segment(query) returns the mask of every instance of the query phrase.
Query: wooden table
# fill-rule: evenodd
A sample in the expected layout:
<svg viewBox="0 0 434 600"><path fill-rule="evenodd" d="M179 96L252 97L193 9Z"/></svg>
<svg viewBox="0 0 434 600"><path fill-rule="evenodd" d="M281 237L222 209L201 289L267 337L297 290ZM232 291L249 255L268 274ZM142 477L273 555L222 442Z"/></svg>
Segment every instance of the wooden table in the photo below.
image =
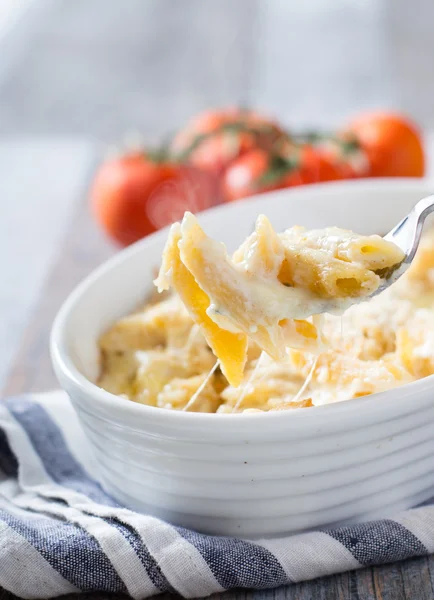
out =
<svg viewBox="0 0 434 600"><path fill-rule="evenodd" d="M51 322L62 301L81 278L115 251L94 225L87 210L86 191L93 167L101 155L100 141L116 140L130 127L138 127L150 141L170 131L191 114L208 106L237 103L261 106L295 126L338 123L358 109L389 105L409 112L427 127L434 127L434 81L432 68L434 3L430 0L418 0L417 8L406 0L366 0L352 3L341 0L197 0L127 0L123 3L105 0L40 0L33 3L12 36L4 40L0 57L0 249L3 283L0 299L0 384L5 395L47 389L56 385L48 354L48 338ZM223 599L372 600L428 600L434 597L434 559L430 557L338 575L269 591L221 594ZM83 598L108 598L108 594L79 596ZM0 599L14 597L0 590Z"/></svg>

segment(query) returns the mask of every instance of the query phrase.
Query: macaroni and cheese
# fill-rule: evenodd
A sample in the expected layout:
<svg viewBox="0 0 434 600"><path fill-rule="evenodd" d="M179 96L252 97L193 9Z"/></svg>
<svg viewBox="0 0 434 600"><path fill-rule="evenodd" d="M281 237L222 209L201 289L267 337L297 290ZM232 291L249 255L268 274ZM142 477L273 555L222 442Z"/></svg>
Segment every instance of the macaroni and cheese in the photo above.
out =
<svg viewBox="0 0 434 600"><path fill-rule="evenodd" d="M222 244L208 238L192 215L186 215L183 222L172 227L156 283L163 295L152 300L143 308L119 321L101 337L102 370L99 385L108 391L133 401L167 409L225 413L251 412L302 408L354 398L385 390L434 373L434 235L424 237L413 265L398 282L376 297L369 299L382 282L402 261L403 255L397 247L378 236L361 236L336 228L312 231L294 227L281 234L276 234L265 216L259 218L254 232L231 257Z"/></svg>

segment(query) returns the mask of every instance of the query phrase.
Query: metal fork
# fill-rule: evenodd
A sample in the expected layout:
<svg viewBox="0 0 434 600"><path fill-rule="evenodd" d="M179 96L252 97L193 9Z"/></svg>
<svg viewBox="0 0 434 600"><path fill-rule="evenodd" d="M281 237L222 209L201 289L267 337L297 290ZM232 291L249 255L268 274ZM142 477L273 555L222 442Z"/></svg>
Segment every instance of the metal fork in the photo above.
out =
<svg viewBox="0 0 434 600"><path fill-rule="evenodd" d="M420 240L424 222L427 216L434 211L434 194L420 200L413 208L409 214L388 233L384 237L385 240L392 242L400 248L406 256L399 265L393 267L387 274L381 273L383 278L380 286L373 295L379 294L395 282L409 267L416 253Z"/></svg>

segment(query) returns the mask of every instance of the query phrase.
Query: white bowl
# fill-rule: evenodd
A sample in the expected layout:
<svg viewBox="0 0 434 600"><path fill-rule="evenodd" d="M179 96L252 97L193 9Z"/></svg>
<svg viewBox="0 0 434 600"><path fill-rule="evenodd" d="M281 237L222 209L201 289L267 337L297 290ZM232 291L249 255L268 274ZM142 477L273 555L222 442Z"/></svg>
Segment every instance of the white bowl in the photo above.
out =
<svg viewBox="0 0 434 600"><path fill-rule="evenodd" d="M121 399L95 386L99 368L97 338L111 323L134 308L151 291L153 267L158 266L167 233L167 228L128 248L91 274L68 298L54 322L51 341L52 361L61 386L68 392L96 456L100 480L109 494L128 507L163 518L173 523L209 533L254 537L275 535L387 515L424 501L434 494L434 439L431 431L434 418L434 377L429 377L394 390L327 406L283 412L237 415L186 413L149 407ZM266 213L279 231L296 223L312 228L334 224L362 233L385 232L402 218L416 201L434 190L421 180L367 180L305 187L273 193L206 211L199 218L208 233L234 249L251 231L257 214Z"/></svg>

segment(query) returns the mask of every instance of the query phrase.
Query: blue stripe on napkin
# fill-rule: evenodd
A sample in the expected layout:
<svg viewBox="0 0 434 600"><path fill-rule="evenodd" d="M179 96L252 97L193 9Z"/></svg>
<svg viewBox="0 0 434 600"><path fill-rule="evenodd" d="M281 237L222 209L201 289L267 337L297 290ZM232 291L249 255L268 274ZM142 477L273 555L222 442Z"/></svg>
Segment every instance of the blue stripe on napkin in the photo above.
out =
<svg viewBox="0 0 434 600"><path fill-rule="evenodd" d="M53 519L42 517L19 518L5 511L0 509L0 519L21 535L38 550L51 566L67 580L83 591L101 590L107 592L119 592L126 593L126 587L106 556L94 538L77 526ZM26 565L18 566L23 569Z"/></svg>
<svg viewBox="0 0 434 600"><path fill-rule="evenodd" d="M175 591L163 574L159 566L141 540L135 530L113 518L106 518L104 521L117 528L129 542L139 557L154 585L162 592L175 593Z"/></svg>
<svg viewBox="0 0 434 600"><path fill-rule="evenodd" d="M393 562L413 557L428 554L427 549L418 538L403 526L393 520L381 520L340 528L327 532L330 536L342 543L362 565L368 566L382 563Z"/></svg>
<svg viewBox="0 0 434 600"><path fill-rule="evenodd" d="M6 401L7 407L26 432L48 475L56 482L85 495L96 502L112 506L119 506L111 497L104 492L100 485L93 480L71 454L60 430L41 405L33 402L28 396L20 396Z"/></svg>
<svg viewBox="0 0 434 600"><path fill-rule="evenodd" d="M255 544L235 538L203 535L184 528L176 527L177 531L188 541L197 548L204 558L222 587L229 589L236 587L243 587L260 589L282 585L288 583L288 579L282 567L273 554L266 549Z"/></svg>
<svg viewBox="0 0 434 600"><path fill-rule="evenodd" d="M11 451L7 437L4 431L0 429L0 467L1 471L8 476L16 477L18 472L18 463L15 456Z"/></svg>

